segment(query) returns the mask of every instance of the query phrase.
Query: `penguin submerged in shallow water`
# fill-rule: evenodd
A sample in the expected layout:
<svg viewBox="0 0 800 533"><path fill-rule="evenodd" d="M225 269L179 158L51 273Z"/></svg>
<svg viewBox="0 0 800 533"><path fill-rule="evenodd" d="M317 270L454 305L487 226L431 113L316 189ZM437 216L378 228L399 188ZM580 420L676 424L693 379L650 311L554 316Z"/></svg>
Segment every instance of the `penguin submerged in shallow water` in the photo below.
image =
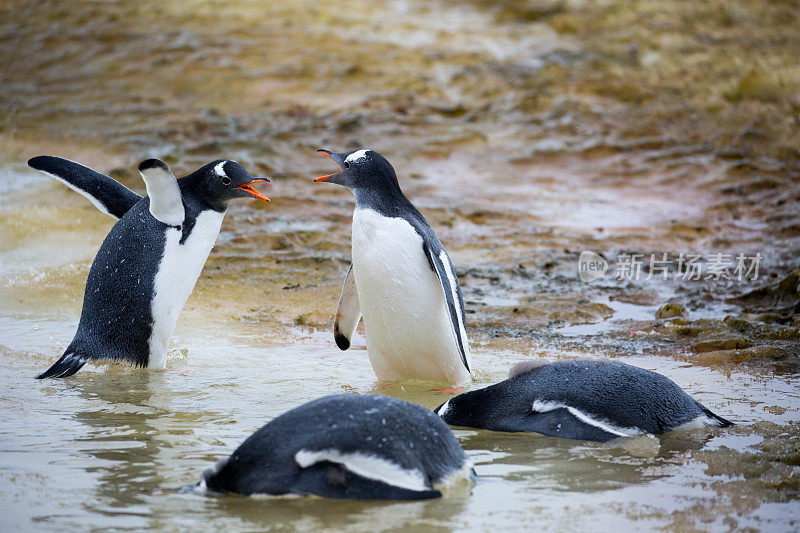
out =
<svg viewBox="0 0 800 533"><path fill-rule="evenodd" d="M474 477L472 466L458 442L446 424L429 410L404 400L376 395L336 395L315 400L278 416L244 441L232 454L204 473L199 486L212 491L245 494L310 494L332 498L371 499L424 499L440 497L442 488Z"/></svg>
<svg viewBox="0 0 800 533"><path fill-rule="evenodd" d="M570 360L545 363L530 361L516 365L506 380L485 388L460 394L436 408L435 412L450 425L511 432L530 432L557 437L605 442L614 438L648 433L659 434L674 430L707 427L726 427L734 424L713 413L691 397L671 380L655 372L617 362L594 360Z"/></svg>
<svg viewBox="0 0 800 533"><path fill-rule="evenodd" d="M89 271L78 330L61 358L37 378L66 377L75 373L89 360L125 360L138 367L165 368L167 347L182 308L191 293L218 234L228 204L232 199L252 196L264 200L269 199L252 187L253 183L270 181L254 178L238 163L228 160L213 161L178 181L163 161L150 159L140 163L139 170L146 184L148 196L143 198L110 177L68 160L51 156L39 156L28 161L29 166L52 176L88 198L96 207L118 220L102 243Z"/></svg>
<svg viewBox="0 0 800 533"><path fill-rule="evenodd" d="M336 315L334 330L336 343L343 350L348 348L357 325L363 314L368 355L378 378L389 381L411 378L445 381L454 386L464 385L469 379L471 370L470 352L465 326L463 301L460 286L449 257L432 228L402 192L392 165L382 156L370 149L344 153L319 150L341 166L341 171L315 180L347 186L354 194L356 202L352 224L352 263L345 279Z"/></svg>

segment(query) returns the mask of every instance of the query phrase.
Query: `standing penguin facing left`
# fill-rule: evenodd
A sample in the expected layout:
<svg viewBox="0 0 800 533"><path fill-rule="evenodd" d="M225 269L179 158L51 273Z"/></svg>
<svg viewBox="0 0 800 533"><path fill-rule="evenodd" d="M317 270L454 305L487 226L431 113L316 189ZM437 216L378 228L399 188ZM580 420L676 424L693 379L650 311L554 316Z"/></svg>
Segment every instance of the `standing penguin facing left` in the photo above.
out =
<svg viewBox="0 0 800 533"><path fill-rule="evenodd" d="M179 315L195 284L218 235L225 212L231 199L252 196L266 201L270 200L252 187L253 183L270 181L253 177L238 163L228 160L216 160L177 181L164 161L149 159L138 165L149 195L143 198L109 177L66 159L50 156L40 156L28 160L29 166L48 174L85 196L102 211L119 220L112 228L96 255L88 276L80 320L76 334L60 359L37 378L66 377L76 373L88 360L126 360L138 367L165 368L167 348Z"/></svg>
<svg viewBox="0 0 800 533"><path fill-rule="evenodd" d="M342 349L347 349L358 322L363 314L368 355L378 378L389 381L412 378L421 378L448 382L452 386L462 386L469 380L471 369L469 345L465 329L464 309L460 286L449 257L434 231L401 190L393 167L383 156L371 150L360 150L344 153L319 150L340 165L342 171L315 179L345 186L354 193L356 203L352 224L352 265L346 276L335 319L334 332L336 343Z"/></svg>

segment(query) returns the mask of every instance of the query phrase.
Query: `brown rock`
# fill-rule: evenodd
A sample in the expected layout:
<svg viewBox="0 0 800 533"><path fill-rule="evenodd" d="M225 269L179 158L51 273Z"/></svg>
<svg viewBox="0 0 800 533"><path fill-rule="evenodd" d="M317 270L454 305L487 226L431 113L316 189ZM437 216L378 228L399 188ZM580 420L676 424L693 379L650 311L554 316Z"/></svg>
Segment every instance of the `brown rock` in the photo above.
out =
<svg viewBox="0 0 800 533"><path fill-rule="evenodd" d="M696 353L700 353L718 350L732 350L752 347L752 343L744 338L728 338L730 339L712 340L696 343L693 347L693 349Z"/></svg>
<svg viewBox="0 0 800 533"><path fill-rule="evenodd" d="M657 311L655 315L657 319L662 319L678 317L682 317L686 315L686 308L682 304L675 302L669 302L660 307Z"/></svg>

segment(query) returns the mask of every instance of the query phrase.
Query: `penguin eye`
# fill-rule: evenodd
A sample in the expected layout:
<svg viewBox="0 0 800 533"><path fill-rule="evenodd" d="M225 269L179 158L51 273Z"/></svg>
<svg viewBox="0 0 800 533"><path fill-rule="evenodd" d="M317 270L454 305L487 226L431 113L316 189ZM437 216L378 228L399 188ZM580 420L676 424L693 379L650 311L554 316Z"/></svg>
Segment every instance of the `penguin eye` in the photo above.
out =
<svg viewBox="0 0 800 533"><path fill-rule="evenodd" d="M223 184L225 185L229 185L231 182L231 178L230 178L226 176L222 176L220 179Z"/></svg>
<svg viewBox="0 0 800 533"><path fill-rule="evenodd" d="M350 166L349 162L345 162L344 165L345 168L350 168Z"/></svg>

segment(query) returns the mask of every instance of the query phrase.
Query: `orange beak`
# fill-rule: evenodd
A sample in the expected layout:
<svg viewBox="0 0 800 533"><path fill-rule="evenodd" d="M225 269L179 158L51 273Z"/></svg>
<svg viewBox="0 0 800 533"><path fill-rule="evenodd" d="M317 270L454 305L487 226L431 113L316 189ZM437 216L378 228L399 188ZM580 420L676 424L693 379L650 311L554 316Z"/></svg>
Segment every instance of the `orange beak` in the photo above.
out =
<svg viewBox="0 0 800 533"><path fill-rule="evenodd" d="M343 172L343 170L327 175L319 177L314 179L315 182L323 182L325 181L332 176ZM316 150L321 153L322 153L328 157L332 159L333 159L330 154L325 150Z"/></svg>
<svg viewBox="0 0 800 533"><path fill-rule="evenodd" d="M256 198L265 201L270 201L270 199L266 196L251 186L252 184L265 182L266 183L270 183L270 179L256 179L249 182L235 187L242 190L243 190L250 194Z"/></svg>

